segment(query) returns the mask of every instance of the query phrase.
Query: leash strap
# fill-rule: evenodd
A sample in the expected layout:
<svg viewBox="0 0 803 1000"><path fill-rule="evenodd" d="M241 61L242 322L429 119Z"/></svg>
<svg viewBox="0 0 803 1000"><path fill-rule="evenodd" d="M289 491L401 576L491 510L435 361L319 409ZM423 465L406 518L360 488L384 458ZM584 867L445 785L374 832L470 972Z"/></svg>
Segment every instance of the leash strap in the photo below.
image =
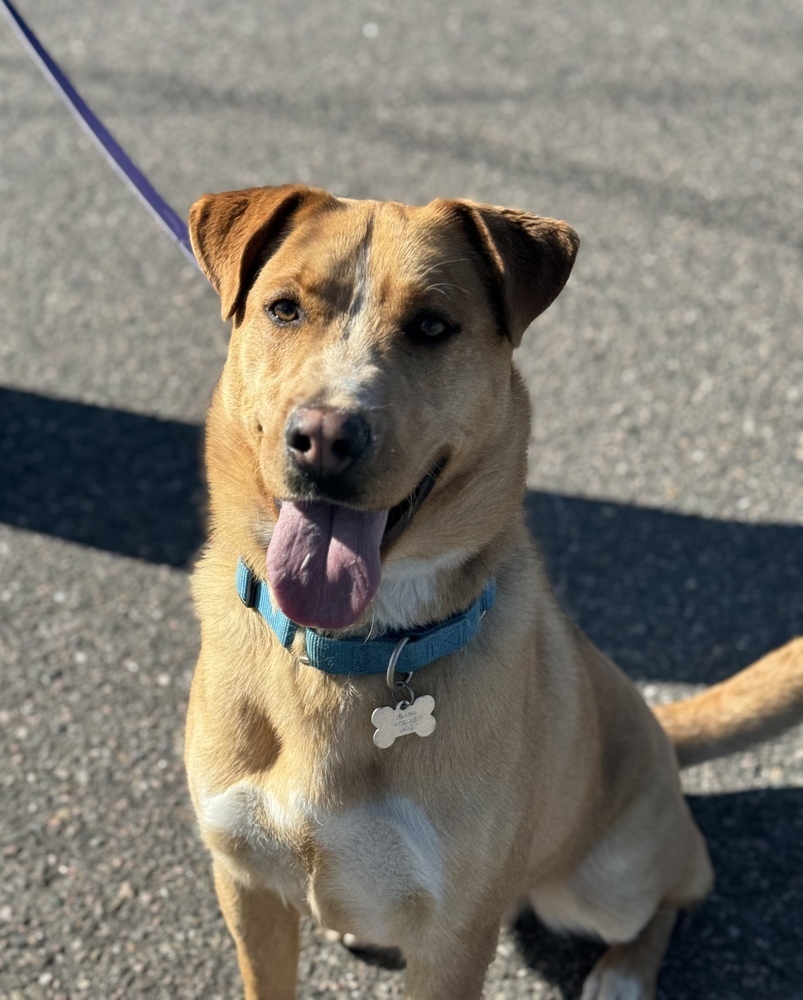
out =
<svg viewBox="0 0 803 1000"><path fill-rule="evenodd" d="M479 599L466 611L421 630L389 633L376 638L349 637L337 639L325 636L311 629L305 629L306 656L310 665L327 673L343 675L386 673L390 657L404 637L408 639L396 660L396 670L400 673L416 671L437 659L460 650L474 638L484 615L495 603L495 581L491 580ZM300 628L278 609L273 607L268 586L240 559L237 566L236 583L237 592L245 605L259 612L285 648L289 648Z"/></svg>
<svg viewBox="0 0 803 1000"><path fill-rule="evenodd" d="M92 138L115 170L142 201L146 207L190 261L197 265L190 243L187 227L183 220L165 201L117 142L109 131L86 103L58 64L51 56L13 5L10 0L0 0L0 12L4 13L10 26L62 100L88 135Z"/></svg>

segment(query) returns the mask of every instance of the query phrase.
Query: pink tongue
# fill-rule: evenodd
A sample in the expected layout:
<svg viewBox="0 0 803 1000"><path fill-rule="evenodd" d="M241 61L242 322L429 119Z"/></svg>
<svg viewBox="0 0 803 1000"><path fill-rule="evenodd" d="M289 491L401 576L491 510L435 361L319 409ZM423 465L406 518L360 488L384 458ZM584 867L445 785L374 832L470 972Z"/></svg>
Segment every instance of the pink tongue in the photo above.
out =
<svg viewBox="0 0 803 1000"><path fill-rule="evenodd" d="M281 609L291 620L301 625L327 629L346 628L359 619L376 593L381 577L380 545L389 512L361 512L322 502L297 503L284 501L267 552L267 571L272 590Z"/></svg>

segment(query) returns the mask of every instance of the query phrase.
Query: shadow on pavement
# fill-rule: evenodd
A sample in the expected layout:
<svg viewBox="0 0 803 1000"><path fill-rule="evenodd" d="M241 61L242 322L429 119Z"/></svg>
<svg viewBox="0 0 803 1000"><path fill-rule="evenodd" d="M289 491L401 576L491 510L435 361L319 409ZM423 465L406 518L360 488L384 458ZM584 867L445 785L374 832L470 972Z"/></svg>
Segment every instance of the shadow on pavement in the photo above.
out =
<svg viewBox="0 0 803 1000"><path fill-rule="evenodd" d="M699 910L680 919L659 979L659 1000L742 999L748 996L769 1000L799 1000L803 995L803 951L801 947L799 913L803 910L803 788L786 788L689 798L692 810L707 839L718 880L715 891ZM514 930L524 959L567 998L578 997L584 977L603 950L600 945L552 935L529 913L520 918Z"/></svg>
<svg viewBox="0 0 803 1000"><path fill-rule="evenodd" d="M635 679L666 682L711 683L722 679L803 631L803 527L721 521L622 504L530 492L526 501L528 525L542 547L555 591L573 618L612 659Z"/></svg>
<svg viewBox="0 0 803 1000"><path fill-rule="evenodd" d="M0 388L0 522L150 562L180 567L189 564L203 541L204 491L201 457L202 433L198 426Z"/></svg>
<svg viewBox="0 0 803 1000"><path fill-rule="evenodd" d="M657 681L713 682L803 630L803 527L717 521L615 503L529 492L526 499L528 525L541 542L556 591L581 627L632 676ZM0 521L115 553L178 567L189 565L203 540L204 498L200 428L194 425L0 388Z"/></svg>

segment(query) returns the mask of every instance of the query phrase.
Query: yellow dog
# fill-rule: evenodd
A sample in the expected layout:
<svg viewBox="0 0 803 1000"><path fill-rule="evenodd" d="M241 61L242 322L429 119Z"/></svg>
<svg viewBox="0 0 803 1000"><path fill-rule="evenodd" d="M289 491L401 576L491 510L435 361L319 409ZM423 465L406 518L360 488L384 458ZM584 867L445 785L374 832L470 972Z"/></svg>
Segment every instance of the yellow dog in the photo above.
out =
<svg viewBox="0 0 803 1000"><path fill-rule="evenodd" d="M407 960L406 995L411 1000L479 999L503 915L524 896L548 925L598 936L611 946L586 980L582 1000L648 1000L677 911L704 898L713 880L706 847L681 795L677 765L736 748L797 719L803 700L803 642L799 640L703 696L651 713L632 684L567 620L551 593L522 510L530 413L527 392L511 358L528 325L562 290L573 264L579 239L566 223L487 205L441 199L423 207L342 199L298 185L207 195L193 206L190 226L196 255L234 325L229 356L208 416L207 459L211 496L211 539L193 580L203 637L188 718L186 758L193 800L213 863L220 905L235 940L247 998L286 1000L295 996L300 914L374 944L401 948Z"/></svg>

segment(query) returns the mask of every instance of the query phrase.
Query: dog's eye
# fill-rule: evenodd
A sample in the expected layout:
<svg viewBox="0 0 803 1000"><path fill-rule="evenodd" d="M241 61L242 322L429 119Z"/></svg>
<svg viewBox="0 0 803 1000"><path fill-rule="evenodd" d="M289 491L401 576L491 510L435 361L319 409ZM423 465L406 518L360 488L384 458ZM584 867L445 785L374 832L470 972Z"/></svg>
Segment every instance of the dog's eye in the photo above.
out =
<svg viewBox="0 0 803 1000"><path fill-rule="evenodd" d="M444 341L458 330L457 328L436 314L425 313L418 316L405 327L405 334L412 340L423 343Z"/></svg>
<svg viewBox="0 0 803 1000"><path fill-rule="evenodd" d="M300 308L297 303L289 299L280 299L273 303L268 308L268 312L271 318L283 323L290 323L299 319L301 314Z"/></svg>

